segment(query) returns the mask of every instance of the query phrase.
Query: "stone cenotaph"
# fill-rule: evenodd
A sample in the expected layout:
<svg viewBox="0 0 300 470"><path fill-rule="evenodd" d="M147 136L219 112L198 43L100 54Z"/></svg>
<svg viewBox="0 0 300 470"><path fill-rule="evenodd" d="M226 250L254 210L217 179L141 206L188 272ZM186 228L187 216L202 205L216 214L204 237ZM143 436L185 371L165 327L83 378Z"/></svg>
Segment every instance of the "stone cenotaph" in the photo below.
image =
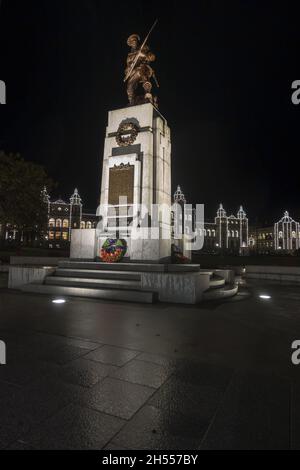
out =
<svg viewBox="0 0 300 470"><path fill-rule="evenodd" d="M108 111L108 123L106 129L104 148L100 203L97 212L99 219L98 228L87 233L87 230L73 231L71 243L71 258L95 259L99 255L102 244L108 238L121 238L126 240L127 244L126 258L132 260L166 261L170 259L171 250L171 136L167 121L158 110L157 97L152 94L153 84L157 89L158 83L152 66L155 56L147 44L148 35L141 45L139 35L133 33L126 42L130 48L127 58L124 81L126 85L129 104L125 108Z"/></svg>

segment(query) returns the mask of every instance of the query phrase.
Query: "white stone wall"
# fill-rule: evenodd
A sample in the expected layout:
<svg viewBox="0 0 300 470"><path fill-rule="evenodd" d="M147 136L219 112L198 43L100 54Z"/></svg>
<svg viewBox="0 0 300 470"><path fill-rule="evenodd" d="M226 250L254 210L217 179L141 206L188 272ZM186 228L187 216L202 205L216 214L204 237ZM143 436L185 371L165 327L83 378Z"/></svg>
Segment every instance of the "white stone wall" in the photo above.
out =
<svg viewBox="0 0 300 470"><path fill-rule="evenodd" d="M176 303L181 303L194 304L202 300L203 293L209 289L210 285L210 272L196 272L178 273L143 272L141 275L141 283L142 289L148 290L156 292L160 301Z"/></svg>
<svg viewBox="0 0 300 470"><path fill-rule="evenodd" d="M96 230L97 229L72 229L71 234L70 258L75 259L89 259L93 260L97 255Z"/></svg>
<svg viewBox="0 0 300 470"><path fill-rule="evenodd" d="M284 284L293 284L295 283L300 284L300 267L284 266L271 266L247 265L246 268L245 277L251 279L261 279L273 281L278 281Z"/></svg>
<svg viewBox="0 0 300 470"><path fill-rule="evenodd" d="M31 266L20 266L14 265L9 267L9 271L8 288L19 288L23 286L32 282L42 283L47 275L51 274L56 269L53 267Z"/></svg>

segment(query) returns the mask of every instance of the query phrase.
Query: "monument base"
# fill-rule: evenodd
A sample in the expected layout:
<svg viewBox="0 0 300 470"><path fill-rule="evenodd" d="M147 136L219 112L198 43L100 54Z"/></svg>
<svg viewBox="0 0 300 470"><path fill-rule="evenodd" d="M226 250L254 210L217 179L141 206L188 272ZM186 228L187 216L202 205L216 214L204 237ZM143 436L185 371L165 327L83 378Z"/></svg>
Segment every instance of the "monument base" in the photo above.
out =
<svg viewBox="0 0 300 470"><path fill-rule="evenodd" d="M233 282L229 283L225 280L231 278L232 272L224 269L221 276L220 270L201 270L199 265L188 264L184 265L151 263L143 262L136 263L132 262L109 263L68 260L70 261L60 261L57 268L51 268L49 272L38 273L38 278L33 279L26 266L12 267L10 287L17 286L26 292L33 292L41 294L65 296L75 296L111 300L151 303L158 300L164 302L195 304L204 300L213 300L223 299L236 294L239 286ZM17 273L15 268L20 269Z"/></svg>
<svg viewBox="0 0 300 470"><path fill-rule="evenodd" d="M97 244L96 229L72 229L71 232L70 255L70 258L74 259L78 259L95 260L98 255L99 257L99 252Z"/></svg>
<svg viewBox="0 0 300 470"><path fill-rule="evenodd" d="M127 245L127 251L125 255L125 259L133 261L147 261L160 262L165 261L169 262L170 258L170 240L157 239L153 240L149 239L135 239L125 238ZM75 259L94 260L99 259L101 247L106 239L109 238L109 235L101 236L97 236L96 229L72 229L71 236L70 258Z"/></svg>
<svg viewBox="0 0 300 470"><path fill-rule="evenodd" d="M122 238L126 241L127 245L127 250L124 258L134 261L146 261L161 262L166 260L170 260L171 246L170 240L143 238L139 239L135 239L127 237ZM104 236L101 236L97 238L98 253L100 253L100 249L104 242L109 236L108 235Z"/></svg>

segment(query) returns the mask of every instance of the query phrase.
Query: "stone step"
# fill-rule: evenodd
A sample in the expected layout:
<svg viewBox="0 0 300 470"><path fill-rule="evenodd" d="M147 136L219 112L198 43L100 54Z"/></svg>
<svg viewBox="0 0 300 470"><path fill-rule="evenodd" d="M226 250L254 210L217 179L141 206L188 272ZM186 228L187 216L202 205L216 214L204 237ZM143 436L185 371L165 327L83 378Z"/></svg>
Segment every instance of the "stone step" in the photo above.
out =
<svg viewBox="0 0 300 470"><path fill-rule="evenodd" d="M162 264L148 263L150 264L138 263L110 263L96 262L66 261L62 261L57 264L59 268L85 269L94 270L117 271L136 271L140 272L141 271L160 272L164 272L164 265Z"/></svg>
<svg viewBox="0 0 300 470"><path fill-rule="evenodd" d="M148 272L176 272L180 273L189 272L194 272L199 271L201 265L195 264L170 264L148 263L136 263L132 262L108 263L88 261L58 261L58 268L81 269L98 270L113 271Z"/></svg>
<svg viewBox="0 0 300 470"><path fill-rule="evenodd" d="M100 288L102 287L107 288L130 289L135 289L139 290L141 285L140 280L106 279L75 277L49 276L46 276L44 283L47 285L68 286L95 288Z"/></svg>
<svg viewBox="0 0 300 470"><path fill-rule="evenodd" d="M141 278L141 274L138 272L114 271L87 269L60 268L60 267L55 270L54 276L59 277L73 277L80 278L78 277L89 278L101 279L132 280L139 281Z"/></svg>
<svg viewBox="0 0 300 470"><path fill-rule="evenodd" d="M229 284L222 287L216 289L216 288L209 289L205 292L203 294L202 299L203 301L210 300L218 300L234 296L238 291L238 285L236 284Z"/></svg>
<svg viewBox="0 0 300 470"><path fill-rule="evenodd" d="M213 274L210 279L210 288L212 289L216 289L221 287L225 285L225 279L221 276L214 274Z"/></svg>
<svg viewBox="0 0 300 470"><path fill-rule="evenodd" d="M154 299L154 293L149 291L136 290L130 289L125 290L123 289L101 288L90 288L80 287L62 286L48 285L36 283L31 283L23 286L20 290L26 292L51 295L52 296L74 296L90 298L95 298L109 300L125 301L143 303L153 303Z"/></svg>
<svg viewBox="0 0 300 470"><path fill-rule="evenodd" d="M214 271L212 270L204 269L203 268L199 269L200 272L204 274L209 274L211 277L214 273Z"/></svg>

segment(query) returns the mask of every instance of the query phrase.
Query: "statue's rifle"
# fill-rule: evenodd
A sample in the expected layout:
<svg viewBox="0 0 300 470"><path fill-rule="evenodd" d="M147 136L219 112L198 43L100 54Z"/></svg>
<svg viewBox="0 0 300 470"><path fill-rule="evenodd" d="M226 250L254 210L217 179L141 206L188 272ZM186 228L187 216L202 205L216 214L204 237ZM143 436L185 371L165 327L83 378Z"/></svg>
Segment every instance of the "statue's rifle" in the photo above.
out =
<svg viewBox="0 0 300 470"><path fill-rule="evenodd" d="M156 25L158 21L158 19L156 19L149 31L142 44L132 64L130 69L126 75L124 79L124 82L130 77L138 60L147 41L152 31Z"/></svg>
<svg viewBox="0 0 300 470"><path fill-rule="evenodd" d="M154 80L157 87L158 88L159 88L159 84L156 76L154 71L152 71L152 75Z"/></svg>

